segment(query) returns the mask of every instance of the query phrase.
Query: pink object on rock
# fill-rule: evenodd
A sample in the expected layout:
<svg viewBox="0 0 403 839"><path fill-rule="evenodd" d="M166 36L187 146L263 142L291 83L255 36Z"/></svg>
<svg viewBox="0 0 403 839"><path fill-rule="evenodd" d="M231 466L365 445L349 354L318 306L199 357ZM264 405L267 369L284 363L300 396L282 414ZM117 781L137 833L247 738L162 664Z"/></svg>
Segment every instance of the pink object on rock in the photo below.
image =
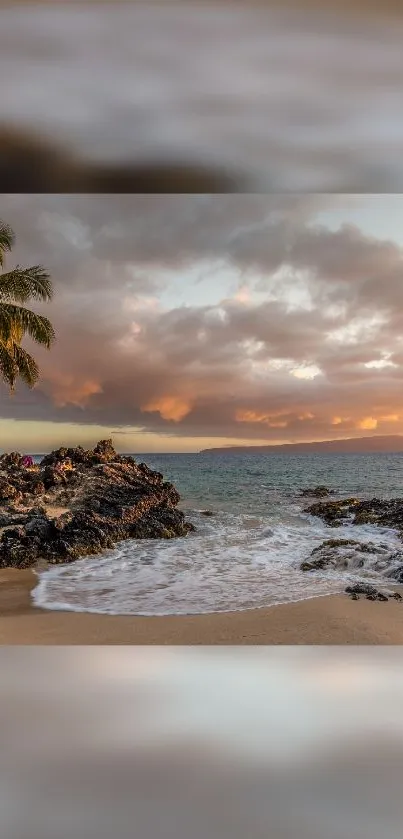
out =
<svg viewBox="0 0 403 839"><path fill-rule="evenodd" d="M24 456L22 460L22 465L26 468L31 468L34 464L33 458L30 456Z"/></svg>

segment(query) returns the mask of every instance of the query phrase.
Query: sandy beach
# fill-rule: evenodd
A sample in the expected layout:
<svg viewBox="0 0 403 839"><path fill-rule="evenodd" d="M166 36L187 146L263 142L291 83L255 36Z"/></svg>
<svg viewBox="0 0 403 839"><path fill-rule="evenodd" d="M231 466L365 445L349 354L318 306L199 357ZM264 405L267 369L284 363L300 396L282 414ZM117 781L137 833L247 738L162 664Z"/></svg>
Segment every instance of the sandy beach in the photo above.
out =
<svg viewBox="0 0 403 839"><path fill-rule="evenodd" d="M403 603L395 601L373 602L365 600L353 601L344 595L320 597L295 603L247 611L195 616L144 617L114 616L45 611L32 606L30 592L37 582L33 572L9 569L0 572L0 643L4 645L218 645L378 645L403 645Z"/></svg>

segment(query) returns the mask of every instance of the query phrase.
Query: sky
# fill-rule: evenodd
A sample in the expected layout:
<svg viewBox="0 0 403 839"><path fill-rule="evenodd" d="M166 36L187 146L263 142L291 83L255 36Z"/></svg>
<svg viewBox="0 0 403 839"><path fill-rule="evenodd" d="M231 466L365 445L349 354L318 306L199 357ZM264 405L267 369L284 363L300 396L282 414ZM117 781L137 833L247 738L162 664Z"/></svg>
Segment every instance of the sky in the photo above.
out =
<svg viewBox="0 0 403 839"><path fill-rule="evenodd" d="M0 385L0 449L43 452L62 444L92 446L99 438L112 437L119 452L191 452L213 446L281 443L403 433L403 196L308 195L154 196L0 196L0 217L14 228L17 243L5 266L44 264L51 273L55 291L53 303L32 306L53 321L58 339L51 352L26 344L40 363L41 379L33 391L20 384L13 397Z"/></svg>

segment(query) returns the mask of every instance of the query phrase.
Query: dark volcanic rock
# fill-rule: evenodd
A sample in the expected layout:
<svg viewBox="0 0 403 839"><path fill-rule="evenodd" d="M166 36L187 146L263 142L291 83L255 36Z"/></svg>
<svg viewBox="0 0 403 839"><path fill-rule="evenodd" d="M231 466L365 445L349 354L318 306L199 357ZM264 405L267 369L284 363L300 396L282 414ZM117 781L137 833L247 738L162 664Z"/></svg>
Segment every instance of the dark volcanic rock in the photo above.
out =
<svg viewBox="0 0 403 839"><path fill-rule="evenodd" d="M345 590L348 594L371 596L377 595L378 591L375 587L369 584L359 582L352 585L347 586Z"/></svg>
<svg viewBox="0 0 403 839"><path fill-rule="evenodd" d="M311 571L322 570L328 568L335 568L339 569L348 568L359 568L364 566L365 562L365 555L378 556L382 557L390 561L390 552L387 547L371 543L364 543L351 539L329 539L322 543L312 551L310 559L303 561L300 566L301 570L306 571Z"/></svg>
<svg viewBox="0 0 403 839"><path fill-rule="evenodd" d="M314 516L320 517L328 526L337 527L345 524L347 519L352 518L353 512L357 506L361 503L358 499L352 498L335 501L318 502L305 509L304 512Z"/></svg>
<svg viewBox="0 0 403 839"><path fill-rule="evenodd" d="M25 534L34 539L42 540L47 538L51 531L52 527L52 521L47 516L45 512L40 511L36 512L34 511L28 518L25 525Z"/></svg>
<svg viewBox="0 0 403 839"><path fill-rule="evenodd" d="M379 590L375 587L365 583L358 583L349 586L344 590L350 595L351 599L358 600L360 595L365 596L367 600L382 602L388 602L389 597L401 600L401 596L397 593L392 593L390 592L387 594Z"/></svg>
<svg viewBox="0 0 403 839"><path fill-rule="evenodd" d="M301 571L311 572L336 569L341 571L348 570L355 574L362 569L385 579L385 582L403 583L403 551L395 551L383 543L362 542L352 539L330 539L325 541L313 550L309 558L303 561L300 566ZM355 588L348 593L362 594ZM369 586L368 593L373 594L373 586ZM362 583L364 587L368 587L367 583ZM389 592L388 596L393 596L393 593Z"/></svg>
<svg viewBox="0 0 403 839"><path fill-rule="evenodd" d="M0 503L3 502L14 501L22 495L16 486L8 480L4 478L0 478Z"/></svg>
<svg viewBox="0 0 403 839"><path fill-rule="evenodd" d="M36 470L21 470L14 462L4 469L4 457L0 466L0 482L15 489L24 505L20 512L11 491L14 507L12 512L0 508L0 512L6 528L0 539L0 566L28 567L41 558L53 563L64 563L86 555L99 553L122 540L130 538L172 538L185 535L195 528L185 521L184 513L176 508L180 497L174 486L144 464L137 465L134 459L117 455L108 439L97 444L92 452L80 448L61 448L46 456ZM53 518L37 505L46 498L46 505L65 506L69 510L57 518ZM11 492L6 488L7 500Z"/></svg>
<svg viewBox="0 0 403 839"><path fill-rule="evenodd" d="M16 513L9 511L3 509L0 514L0 528L9 527L16 525L22 524L26 523L28 519L28 515L23 513Z"/></svg>
<svg viewBox="0 0 403 839"><path fill-rule="evenodd" d="M113 447L111 439L99 441L93 450L85 450L80 446L72 448L62 447L52 452L44 457L41 463L41 467L77 466L81 465L92 466L98 464L112 462L125 462L131 459L117 454Z"/></svg>
<svg viewBox="0 0 403 839"><path fill-rule="evenodd" d="M45 492L52 488L57 486L61 486L66 484L66 480L63 473L56 468L55 466L51 465L46 465L44 469L41 472L41 477Z"/></svg>
<svg viewBox="0 0 403 839"><path fill-rule="evenodd" d="M353 523L357 525L369 523L384 527L388 527L397 529L403 531L403 499L393 499L383 500L375 498L374 499L362 501L357 505L354 511Z"/></svg>
<svg viewBox="0 0 403 839"><path fill-rule="evenodd" d="M348 523L358 526L368 524L397 530L400 536L403 537L403 498L381 500L377 498L361 501L354 498L337 501L317 502L304 511L322 519L328 526L335 527ZM403 583L403 551L389 552L386 564L382 567L377 568L384 576L399 583ZM312 570L326 566L326 558L323 554L323 558L318 556L316 564L309 560L305 562L303 570ZM378 549L380 554L385 546L379 544ZM369 552L374 552L372 545ZM361 551L365 551L365 547L361 547ZM323 564L319 564L322 560Z"/></svg>
<svg viewBox="0 0 403 839"><path fill-rule="evenodd" d="M95 457L99 457L101 460L101 462L108 462L114 460L117 456L112 444L112 439L102 441L98 442L94 450Z"/></svg>
<svg viewBox="0 0 403 839"><path fill-rule="evenodd" d="M37 543L27 534L23 525L8 529L3 532L0 543L0 567L28 568L36 562L37 558Z"/></svg>
<svg viewBox="0 0 403 839"><path fill-rule="evenodd" d="M305 512L319 517L330 526L338 526L350 520L352 524L359 525L368 523L397 529L403 533L403 498L382 500L376 498L361 501L353 498L336 501L319 502L310 506Z"/></svg>
<svg viewBox="0 0 403 839"><path fill-rule="evenodd" d="M320 498L327 497L330 495L334 494L334 491L326 487L321 485L314 488L307 488L301 491L301 495L304 496Z"/></svg>
<svg viewBox="0 0 403 839"><path fill-rule="evenodd" d="M9 453L5 453L0 456L0 470L9 468L14 466L18 467L23 457L20 453L16 452Z"/></svg>

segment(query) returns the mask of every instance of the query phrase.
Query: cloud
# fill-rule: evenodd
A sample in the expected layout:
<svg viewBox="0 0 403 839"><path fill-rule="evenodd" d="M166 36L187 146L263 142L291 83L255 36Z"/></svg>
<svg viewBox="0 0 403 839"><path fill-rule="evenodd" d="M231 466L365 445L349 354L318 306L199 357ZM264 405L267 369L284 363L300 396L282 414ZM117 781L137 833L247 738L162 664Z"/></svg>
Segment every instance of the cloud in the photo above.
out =
<svg viewBox="0 0 403 839"><path fill-rule="evenodd" d="M175 422L179 422L190 413L192 407L191 403L174 396L164 396L140 407L143 412L158 412L162 418L166 420L172 420Z"/></svg>
<svg viewBox="0 0 403 839"><path fill-rule="evenodd" d="M83 423L120 429L137 428L184 438L323 439L379 429L396 433L403 414L403 316L402 249L394 242L378 240L347 224L334 232L316 222L322 212L343 208L342 196L37 196L2 196L0 214L17 232L17 245L7 265L45 263L55 281L55 300L46 310L55 324L58 340L52 352L36 351L43 375L34 392L20 388L13 400L1 398L1 417Z"/></svg>
<svg viewBox="0 0 403 839"><path fill-rule="evenodd" d="M64 375L57 371L50 371L47 375L46 387L50 391L54 405L58 408L63 408L67 406L76 406L84 409L94 395L102 393L102 387L100 383L86 378L83 379L79 374L75 373Z"/></svg>
<svg viewBox="0 0 403 839"><path fill-rule="evenodd" d="M358 428L364 430L375 430L378 426L378 420L372 417L366 417L358 422L357 425Z"/></svg>

